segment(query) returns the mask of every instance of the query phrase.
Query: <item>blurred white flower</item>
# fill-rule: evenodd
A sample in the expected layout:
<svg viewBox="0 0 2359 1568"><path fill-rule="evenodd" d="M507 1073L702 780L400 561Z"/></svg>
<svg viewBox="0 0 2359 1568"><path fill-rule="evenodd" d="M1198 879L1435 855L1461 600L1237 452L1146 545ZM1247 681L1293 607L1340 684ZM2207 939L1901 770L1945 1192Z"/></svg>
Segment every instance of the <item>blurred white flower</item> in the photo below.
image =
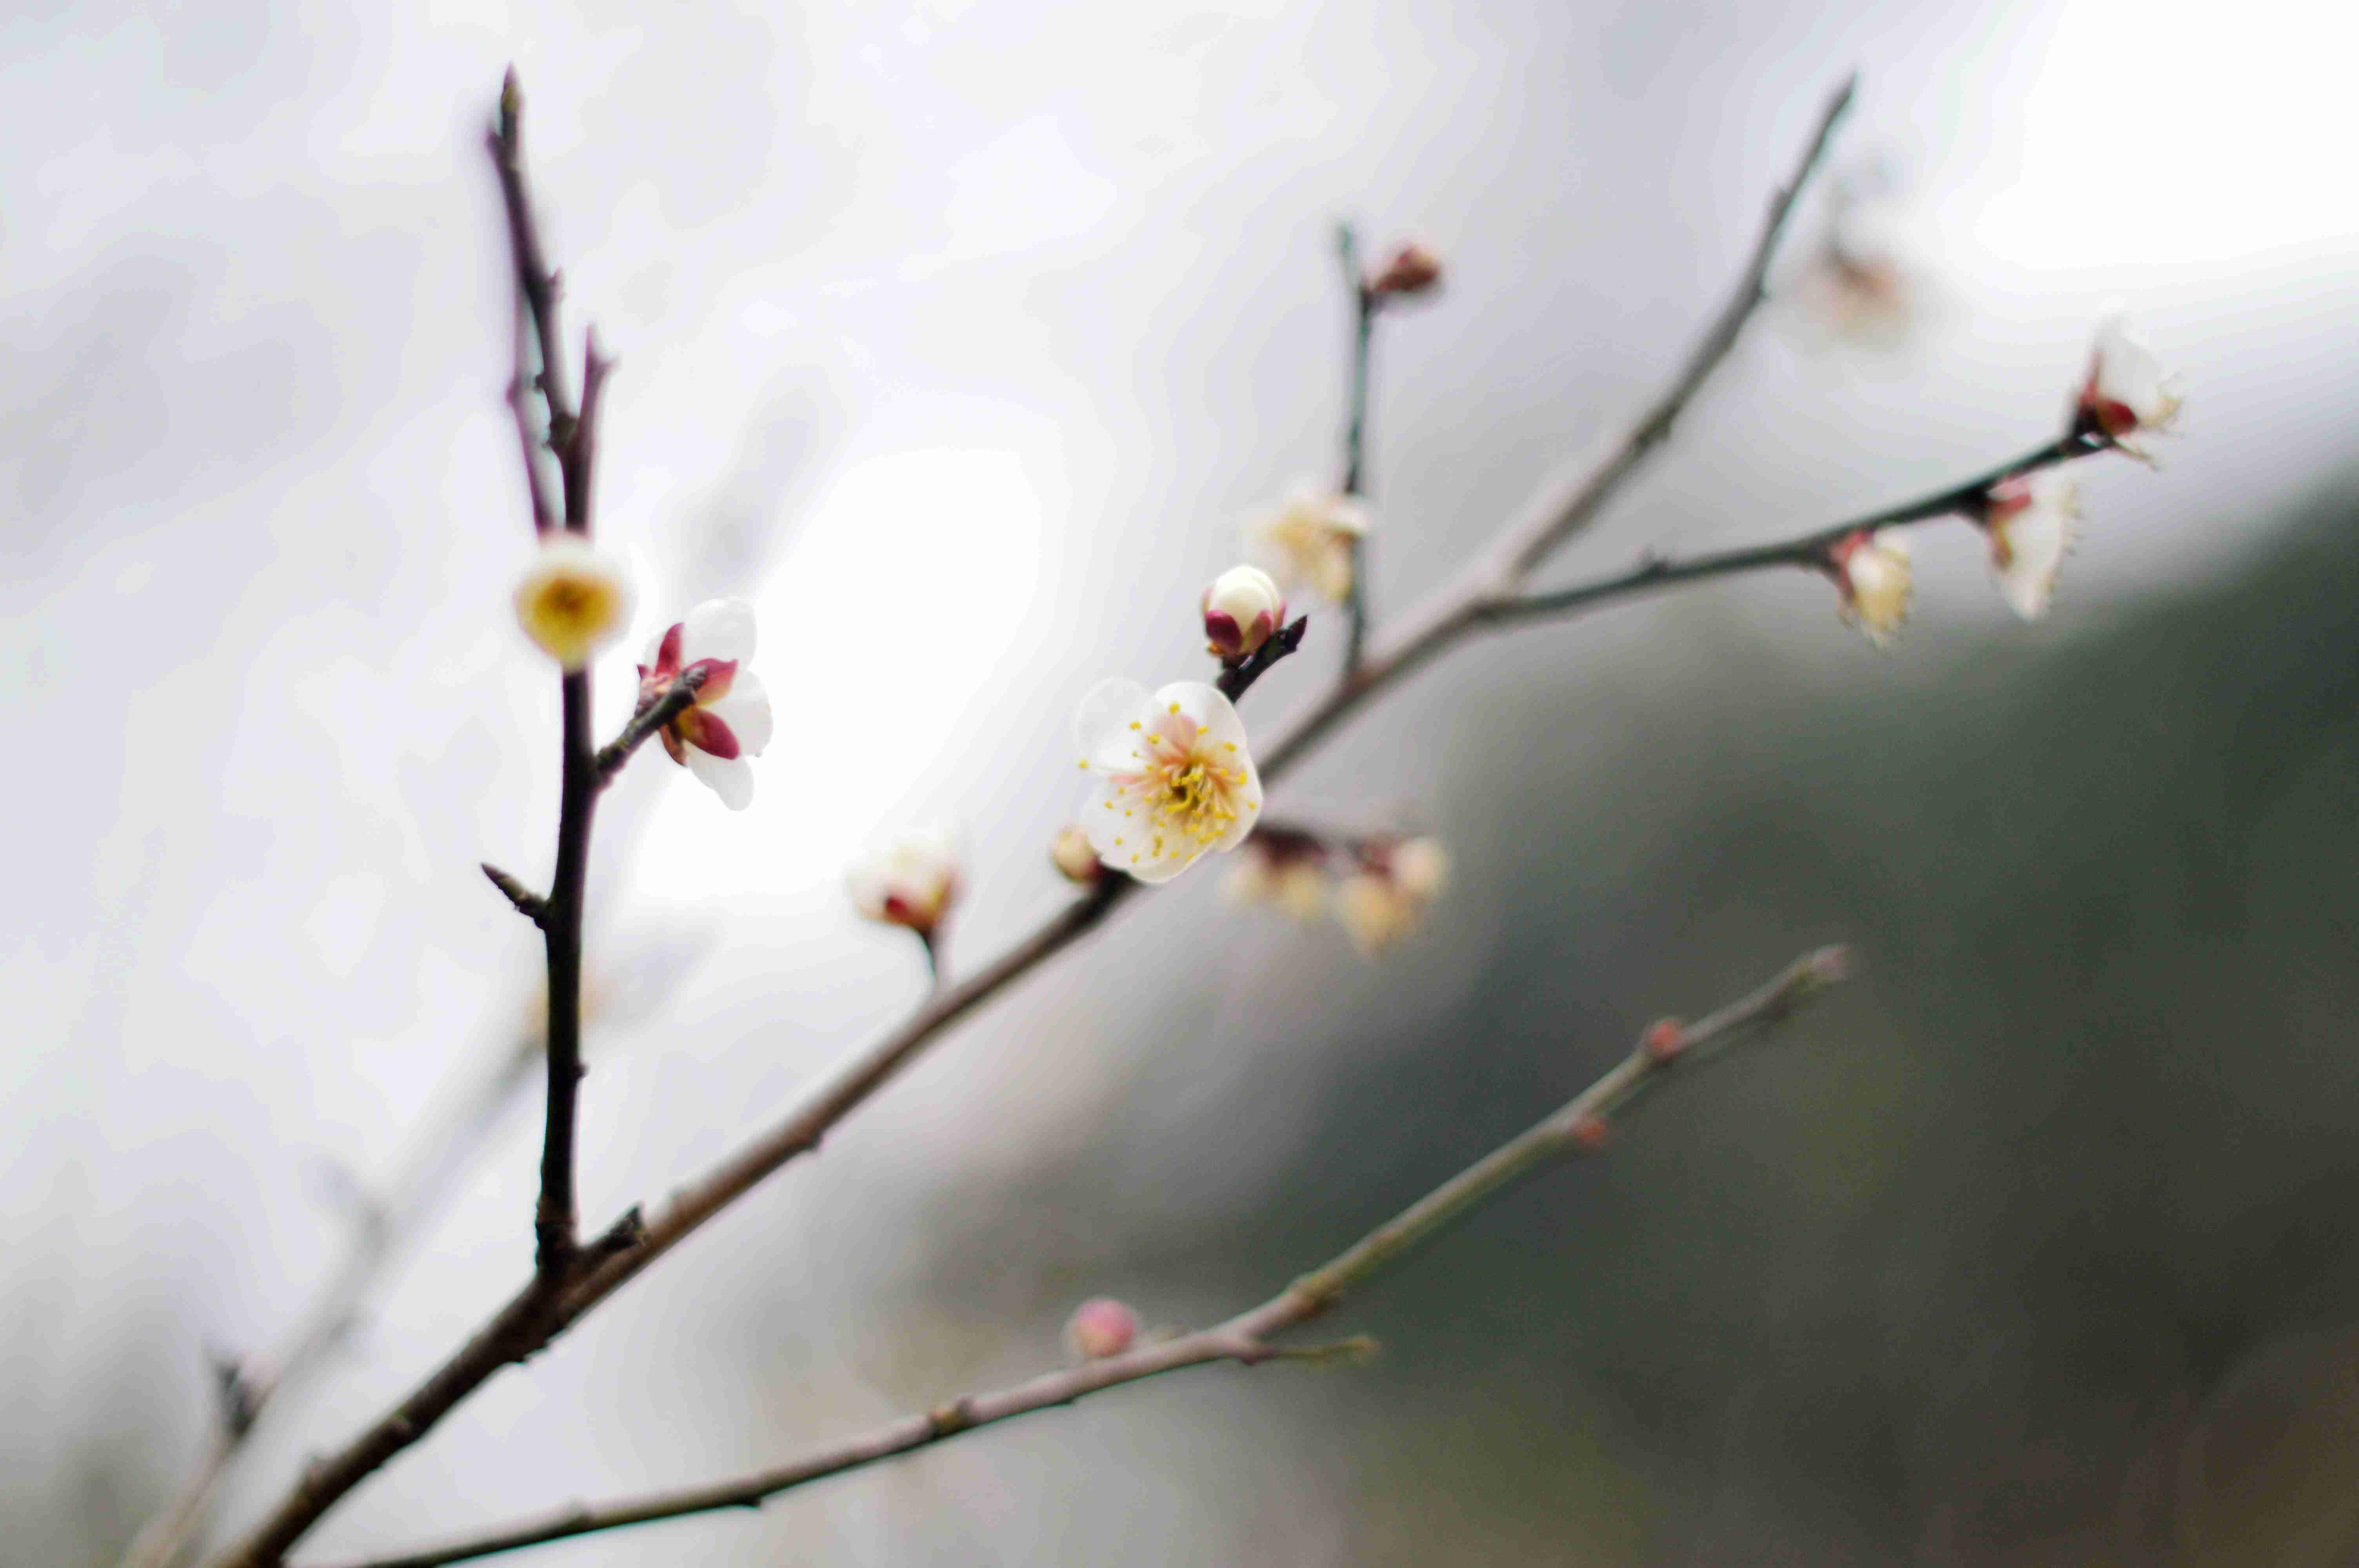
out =
<svg viewBox="0 0 2359 1568"><path fill-rule="evenodd" d="M2147 455L2125 438L2136 433L2164 429L2175 419L2182 399L2170 389L2161 363L2146 343L2128 328L2125 309L2117 302L2110 304L2100 316L2088 372L2075 407L2076 428L2103 435L2123 449L2142 458Z"/></svg>
<svg viewBox="0 0 2359 1568"><path fill-rule="evenodd" d="M582 668L599 650L610 644L628 625L635 601L633 588L621 562L575 534L553 531L544 535L536 557L516 587L514 603L520 627L533 643L568 671Z"/></svg>
<svg viewBox="0 0 2359 1568"><path fill-rule="evenodd" d="M764 751L773 731L772 708L759 678L743 665L755 653L756 637L753 610L741 600L708 600L654 639L639 669L641 703L658 700L682 674L701 669L702 682L692 705L670 722L659 735L668 753L713 790L731 809L742 810L751 802L754 780L748 758Z"/></svg>
<svg viewBox="0 0 2359 1568"><path fill-rule="evenodd" d="M1203 591L1201 605L1210 652L1227 662L1236 662L1258 651L1285 621L1286 608L1285 595L1270 575L1257 567L1244 564L1223 573Z"/></svg>
<svg viewBox="0 0 2359 1568"><path fill-rule="evenodd" d="M1305 482L1292 489L1283 505L1250 520L1245 530L1246 554L1287 589L1307 589L1334 604L1346 602L1353 587L1354 546L1369 529L1368 512L1354 498Z"/></svg>
<svg viewBox="0 0 2359 1568"><path fill-rule="evenodd" d="M1905 535L1894 529L1861 530L1853 532L1832 547L1830 554L1841 594L1843 617L1879 646L1887 643L1907 617L1913 593L1909 546Z"/></svg>
<svg viewBox="0 0 2359 1568"><path fill-rule="evenodd" d="M2071 477L2054 469L2010 477L1989 489L1982 520L1989 537L1991 568L2001 594L2017 615L2026 620L2038 619L2048 609L2056 575L2074 539L2078 508L2078 486Z"/></svg>
<svg viewBox="0 0 2359 1568"><path fill-rule="evenodd" d="M1071 1314L1065 1328L1068 1348L1076 1358L1085 1360L1102 1359L1125 1352L1136 1341L1139 1327L1138 1318L1131 1307L1112 1298L1099 1297L1084 1302Z"/></svg>
<svg viewBox="0 0 2359 1568"><path fill-rule="evenodd" d="M1310 921L1325 912L1329 880L1324 865L1324 852L1316 843L1275 840L1258 834L1245 844L1221 886L1223 898L1236 905L1271 903L1297 921Z"/></svg>
<svg viewBox="0 0 2359 1568"><path fill-rule="evenodd" d="M1449 857L1440 844L1429 837L1368 846L1362 850L1363 867L1342 882L1332 898L1335 915L1362 953L1373 956L1412 931L1448 882Z"/></svg>
<svg viewBox="0 0 2359 1568"><path fill-rule="evenodd" d="M870 920L904 926L928 938L934 933L958 893L961 860L952 834L940 827L905 835L853 868L847 875L847 891L860 914Z"/></svg>
<svg viewBox="0 0 2359 1568"><path fill-rule="evenodd" d="M1368 277L1364 285L1370 294L1381 297L1421 296L1436 287L1443 277L1443 265L1436 254L1419 242L1412 240L1401 243L1391 252L1384 265Z"/></svg>
<svg viewBox="0 0 2359 1568"><path fill-rule="evenodd" d="M1082 767L1099 775L1082 812L1082 827L1103 864L1150 883L1172 879L1206 851L1226 851L1245 839L1261 813L1262 791L1241 720L1227 697L1210 685L1175 682L1150 695L1136 682L1111 678L1092 690L1078 710L1075 731Z"/></svg>

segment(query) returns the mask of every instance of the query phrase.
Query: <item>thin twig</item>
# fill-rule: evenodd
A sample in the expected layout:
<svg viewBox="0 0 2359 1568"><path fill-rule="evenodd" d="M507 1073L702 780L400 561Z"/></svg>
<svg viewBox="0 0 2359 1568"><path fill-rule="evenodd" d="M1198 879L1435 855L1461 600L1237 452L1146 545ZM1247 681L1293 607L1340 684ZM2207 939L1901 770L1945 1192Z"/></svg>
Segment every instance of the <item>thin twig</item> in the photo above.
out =
<svg viewBox="0 0 2359 1568"><path fill-rule="evenodd" d="M1241 697L1266 671L1299 649L1309 627L1307 615L1277 631L1256 652L1223 668L1214 684L1219 690L1233 702Z"/></svg>
<svg viewBox="0 0 2359 1568"><path fill-rule="evenodd" d="M1677 1053L1661 1050L1654 1030L1627 1058L1546 1119L1448 1180L1321 1267L1298 1278L1277 1296L1217 1325L937 1406L788 1464L723 1481L596 1505L578 1505L416 1552L350 1564L344 1568L431 1568L575 1536L726 1509L756 1507L781 1492L1019 1416L1074 1402L1088 1394L1190 1367L1229 1361L1248 1365L1277 1359L1321 1359L1365 1352L1373 1344L1362 1336L1333 1345L1289 1348L1268 1341L1318 1316L1430 1238L1520 1180L1554 1162L1600 1147L1594 1130L1671 1070L1719 1055L1761 1026L1778 1021L1844 976L1843 950L1828 947L1803 957L1767 984L1681 1031Z"/></svg>
<svg viewBox="0 0 2359 1568"><path fill-rule="evenodd" d="M318 1368L342 1340L369 1292L404 1244L432 1221L541 1054L539 1040L528 1037L506 1051L490 1072L457 1091L448 1113L433 1119L412 1155L387 1184L392 1201L370 1205L349 1228L343 1256L278 1346L267 1356L249 1358L239 1368L239 1384L246 1419L243 1431L219 1426L170 1501L142 1530L123 1561L123 1568L166 1568L192 1546L234 1458L273 1404Z"/></svg>
<svg viewBox="0 0 2359 1568"><path fill-rule="evenodd" d="M622 732L596 754L595 766L600 788L611 783L636 751L693 705L707 674L701 663L681 672L669 688L652 703L643 703Z"/></svg>
<svg viewBox="0 0 2359 1568"><path fill-rule="evenodd" d="M1363 272L1356 232L1349 222L1338 224L1337 253L1352 306L1352 331L1343 470L1339 490L1344 496L1365 495L1364 457L1370 390L1370 366L1374 330L1381 301ZM1370 615L1369 575L1369 541L1364 533L1352 540L1351 585L1345 607L1348 629L1343 668L1347 674L1359 666L1364 654Z"/></svg>
<svg viewBox="0 0 2359 1568"><path fill-rule="evenodd" d="M934 993L912 1018L884 1038L858 1048L798 1098L782 1119L680 1189L651 1217L642 1244L581 1273L560 1295L551 1295L547 1274L538 1272L477 1334L388 1414L311 1467L252 1534L218 1561L222 1568L269 1568L342 1497L413 1442L500 1368L537 1351L723 1208L818 1141L952 1023L1094 929L1139 885L1125 878L1108 878L970 979ZM1291 725L1257 762L1264 782L1273 782L1376 692L1388 688L1480 623L1491 605L1517 589L1532 566L1598 512L1641 465L1760 301L1762 278L1799 188L1815 168L1854 88L1849 79L1829 102L1795 174L1771 205L1768 222L1735 292L1690 356L1678 381L1622 446L1609 452L1587 479L1549 488L1503 535L1495 562L1483 562L1413 611ZM491 143L510 202L511 234L531 238L529 222L519 222L522 177L510 137L495 135Z"/></svg>
<svg viewBox="0 0 2359 1568"><path fill-rule="evenodd" d="M1779 566L1824 569L1830 559L1830 548L1855 532L1919 524L1953 515L1977 516L1992 487L2006 479L2112 449L2104 438L2070 433L1984 475L1959 485L1886 510L1782 541L1675 559L1653 555L1634 568L1585 583L1493 602L1477 612L1480 620L1495 626L1560 616L1674 585Z"/></svg>

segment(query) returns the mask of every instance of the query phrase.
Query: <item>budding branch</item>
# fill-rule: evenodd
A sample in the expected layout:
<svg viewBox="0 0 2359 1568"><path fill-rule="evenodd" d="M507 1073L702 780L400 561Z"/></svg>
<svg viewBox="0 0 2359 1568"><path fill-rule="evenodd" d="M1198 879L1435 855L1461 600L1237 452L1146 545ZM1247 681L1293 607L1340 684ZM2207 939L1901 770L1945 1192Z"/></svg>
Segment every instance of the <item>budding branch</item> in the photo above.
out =
<svg viewBox="0 0 2359 1568"><path fill-rule="evenodd" d="M1677 1054L1650 1049L1645 1038L1623 1061L1536 1125L1452 1176L1322 1266L1296 1279L1275 1297L1219 1325L917 1412L785 1465L714 1483L595 1505L576 1505L423 1551L349 1564L341 1568L432 1568L567 1538L721 1509L752 1507L796 1487L933 1444L953 1435L1076 1401L1089 1394L1190 1367L1327 1356L1374 1347L1365 1338L1328 1346L1280 1347L1270 1340L1321 1315L1425 1241L1527 1176L1561 1159L1594 1152L1585 1130L1628 1106L1658 1080L1720 1055L1844 978L1843 950L1826 947L1805 956L1760 988L1686 1028Z"/></svg>

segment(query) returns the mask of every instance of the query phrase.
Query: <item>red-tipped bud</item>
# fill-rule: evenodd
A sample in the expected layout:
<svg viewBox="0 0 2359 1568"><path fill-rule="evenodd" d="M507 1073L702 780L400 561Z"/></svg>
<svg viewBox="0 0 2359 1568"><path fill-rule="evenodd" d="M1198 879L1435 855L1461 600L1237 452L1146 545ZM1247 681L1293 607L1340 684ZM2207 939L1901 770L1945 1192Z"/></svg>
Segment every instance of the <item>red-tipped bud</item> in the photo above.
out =
<svg viewBox="0 0 2359 1568"><path fill-rule="evenodd" d="M1677 1018L1664 1018L1649 1026L1642 1038L1642 1048L1650 1059L1660 1065L1670 1063L1685 1051L1688 1044L1683 1026Z"/></svg>
<svg viewBox="0 0 2359 1568"><path fill-rule="evenodd" d="M1593 1153L1603 1150L1612 1139L1610 1124L1600 1117L1585 1114L1575 1119L1571 1130L1571 1140L1581 1152Z"/></svg>
<svg viewBox="0 0 2359 1568"><path fill-rule="evenodd" d="M1397 245L1381 266L1369 276L1366 284L1369 293L1379 297L1419 296L1434 289L1440 282L1444 274L1441 261L1432 251L1413 240Z"/></svg>
<svg viewBox="0 0 2359 1568"><path fill-rule="evenodd" d="M1135 1344L1139 1327L1138 1318L1131 1307L1112 1298L1099 1297L1084 1302L1072 1314L1066 1325L1066 1339L1070 1351L1079 1359L1094 1360L1120 1355Z"/></svg>
<svg viewBox="0 0 2359 1568"><path fill-rule="evenodd" d="M856 865L847 875L847 889L858 912L868 920L904 926L929 939L955 901L961 878L958 850L948 829L938 827L906 836Z"/></svg>
<svg viewBox="0 0 2359 1568"><path fill-rule="evenodd" d="M1237 566L1222 574L1203 593L1201 603L1210 651L1225 662L1234 663L1256 654L1286 621L1286 600L1275 579L1256 566Z"/></svg>

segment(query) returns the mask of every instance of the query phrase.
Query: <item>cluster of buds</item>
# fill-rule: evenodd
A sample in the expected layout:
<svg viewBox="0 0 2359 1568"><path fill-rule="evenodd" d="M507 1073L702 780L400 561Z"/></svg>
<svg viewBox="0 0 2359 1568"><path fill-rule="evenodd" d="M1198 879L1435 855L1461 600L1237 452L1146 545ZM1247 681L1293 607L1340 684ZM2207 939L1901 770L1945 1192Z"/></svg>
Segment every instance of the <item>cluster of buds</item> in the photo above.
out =
<svg viewBox="0 0 2359 1568"><path fill-rule="evenodd" d="M1303 922L1331 913L1363 953L1374 956L1412 931L1446 886L1451 864L1446 850L1431 837L1375 838L1333 844L1305 829L1273 826L1256 835L1223 884L1223 893L1234 903L1269 904Z"/></svg>
<svg viewBox="0 0 2359 1568"><path fill-rule="evenodd" d="M858 913L871 921L906 927L929 945L958 894L961 880L960 856L954 837L947 828L937 827L902 836L859 863L847 873L846 889Z"/></svg>
<svg viewBox="0 0 2359 1568"><path fill-rule="evenodd" d="M1338 606L1349 600L1353 585L1358 544L1369 532L1370 521L1366 508L1354 497L1308 481L1293 487L1283 503L1249 520L1244 532L1247 557L1266 572L1279 589L1308 590Z"/></svg>

